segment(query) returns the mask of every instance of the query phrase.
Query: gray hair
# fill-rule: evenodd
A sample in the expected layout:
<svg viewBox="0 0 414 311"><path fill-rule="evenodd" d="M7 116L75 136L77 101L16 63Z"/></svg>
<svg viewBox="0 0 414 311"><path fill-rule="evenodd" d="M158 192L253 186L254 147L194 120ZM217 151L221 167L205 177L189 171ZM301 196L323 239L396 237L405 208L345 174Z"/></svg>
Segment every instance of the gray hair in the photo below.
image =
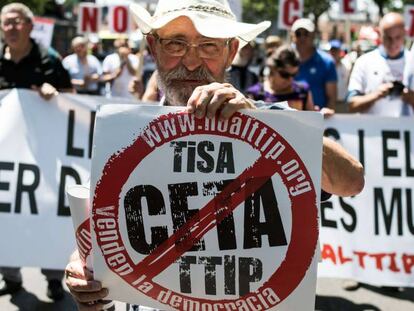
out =
<svg viewBox="0 0 414 311"><path fill-rule="evenodd" d="M15 2L16 3L11 3L6 5L2 7L0 15L2 19L5 14L13 12L19 13L28 21L33 22L34 16L33 12L25 5L24 4Z"/></svg>
<svg viewBox="0 0 414 311"><path fill-rule="evenodd" d="M72 48L73 48L79 45L87 45L88 43L88 39L82 36L77 36L72 39L71 44Z"/></svg>

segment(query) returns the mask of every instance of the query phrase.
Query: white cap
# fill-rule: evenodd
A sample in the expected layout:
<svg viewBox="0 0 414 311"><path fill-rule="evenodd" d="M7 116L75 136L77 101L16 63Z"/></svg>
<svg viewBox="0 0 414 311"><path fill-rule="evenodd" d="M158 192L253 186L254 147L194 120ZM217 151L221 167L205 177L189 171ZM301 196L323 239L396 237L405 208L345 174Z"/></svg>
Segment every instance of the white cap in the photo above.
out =
<svg viewBox="0 0 414 311"><path fill-rule="evenodd" d="M292 32L295 32L300 29L304 29L308 31L309 32L314 32L315 30L315 25L310 19L304 18L300 18L295 21L292 26L291 29Z"/></svg>

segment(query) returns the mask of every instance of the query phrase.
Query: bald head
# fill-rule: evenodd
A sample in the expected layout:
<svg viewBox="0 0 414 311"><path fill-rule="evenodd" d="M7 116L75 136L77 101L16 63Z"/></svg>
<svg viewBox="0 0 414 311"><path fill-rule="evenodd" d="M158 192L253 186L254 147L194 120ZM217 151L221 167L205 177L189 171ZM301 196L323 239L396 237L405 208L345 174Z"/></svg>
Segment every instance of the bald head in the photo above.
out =
<svg viewBox="0 0 414 311"><path fill-rule="evenodd" d="M400 13L391 12L384 15L379 24L380 30L382 32L385 30L395 27L399 27L404 28L405 26L403 17Z"/></svg>
<svg viewBox="0 0 414 311"><path fill-rule="evenodd" d="M392 12L385 15L381 20L379 25L382 43L388 56L394 58L399 56L404 47L405 31L405 26L403 16L398 13Z"/></svg>

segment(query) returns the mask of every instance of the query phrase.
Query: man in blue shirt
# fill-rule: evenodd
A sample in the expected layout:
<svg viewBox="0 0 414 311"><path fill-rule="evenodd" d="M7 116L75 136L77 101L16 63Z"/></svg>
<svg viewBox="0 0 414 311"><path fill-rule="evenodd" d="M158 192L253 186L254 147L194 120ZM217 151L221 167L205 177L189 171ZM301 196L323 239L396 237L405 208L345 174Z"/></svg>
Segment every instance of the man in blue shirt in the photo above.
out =
<svg viewBox="0 0 414 311"><path fill-rule="evenodd" d="M337 75L334 61L331 56L318 49L314 46L315 30L315 24L309 19L302 18L295 21L291 29L291 36L293 41L300 56L301 62L298 75L294 79L298 81L304 81L309 84L315 106L317 106L321 109L328 108L335 110L335 106L337 94Z"/></svg>

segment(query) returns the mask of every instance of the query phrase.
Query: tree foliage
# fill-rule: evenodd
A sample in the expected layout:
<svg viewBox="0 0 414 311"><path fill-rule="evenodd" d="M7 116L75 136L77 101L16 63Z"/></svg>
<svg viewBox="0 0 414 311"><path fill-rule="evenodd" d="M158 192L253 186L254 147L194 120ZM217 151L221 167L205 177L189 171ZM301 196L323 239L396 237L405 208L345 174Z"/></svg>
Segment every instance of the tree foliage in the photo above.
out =
<svg viewBox="0 0 414 311"><path fill-rule="evenodd" d="M40 15L44 12L49 1L50 0L26 0L22 1L10 0L0 0L0 7L2 7L7 4L15 2L20 2L24 4L30 8L33 12L36 15Z"/></svg>

